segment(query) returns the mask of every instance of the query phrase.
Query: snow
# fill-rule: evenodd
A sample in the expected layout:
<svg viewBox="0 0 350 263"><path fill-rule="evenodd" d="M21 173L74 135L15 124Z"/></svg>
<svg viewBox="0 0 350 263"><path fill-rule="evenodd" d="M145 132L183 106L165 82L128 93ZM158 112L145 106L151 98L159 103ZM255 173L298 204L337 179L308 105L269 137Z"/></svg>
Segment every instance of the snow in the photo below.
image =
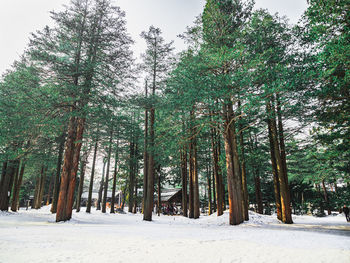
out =
<svg viewBox="0 0 350 263"><path fill-rule="evenodd" d="M85 213L85 207L78 213L73 212L72 220L62 223L55 223L55 215L50 214L49 207L44 207L39 210L21 210L17 213L0 213L0 263L33 262L143 262L257 262L261 263L268 262L350 262L350 225L342 215L319 218L308 216L293 216L294 225L286 225L279 223L275 216L260 215L250 211L250 220L238 226L229 226L227 213L220 217L214 215L208 216L202 215L200 219L196 220L185 218L181 216L154 216L152 222L144 222L141 214L103 214L99 211L94 211L90 214Z"/></svg>

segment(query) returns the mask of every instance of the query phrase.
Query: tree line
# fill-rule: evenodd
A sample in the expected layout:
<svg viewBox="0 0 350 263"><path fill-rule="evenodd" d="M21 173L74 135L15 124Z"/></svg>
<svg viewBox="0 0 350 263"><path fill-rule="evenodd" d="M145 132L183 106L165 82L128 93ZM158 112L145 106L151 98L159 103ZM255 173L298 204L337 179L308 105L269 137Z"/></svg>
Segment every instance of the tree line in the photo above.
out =
<svg viewBox="0 0 350 263"><path fill-rule="evenodd" d="M278 219L287 224L293 223L292 212L301 213L311 208L319 211L337 209L350 200L349 126L349 3L330 0L319 2L310 0L307 9L297 25L290 25L287 19L264 9L253 10L254 0L207 0L203 11L180 37L187 43L187 49L175 55L173 43L165 40L160 29L153 26L140 34L148 46L138 63L132 51L133 41L126 29L125 13L108 0L73 0L63 11L50 13L55 25L32 34L29 45L23 55L2 77L0 83L0 160L2 164L0 191L0 209L17 211L21 202L33 195L32 208L39 209L42 205L52 203L51 212L56 214L56 222L71 219L73 208L79 213L83 189L89 189L86 212L91 212L93 188L98 188L98 208L105 214L107 210L107 192L112 190L111 213L115 213L114 205L117 188L123 191L129 211L136 213L137 207L141 208L144 220L151 221L155 205L160 214L162 188L172 186L182 188L182 215L191 218L200 218L201 208L207 207L209 215L216 211L219 216L229 209L229 223L236 226L249 218L249 209L265 214L275 211ZM102 159L102 176L97 176Z"/></svg>

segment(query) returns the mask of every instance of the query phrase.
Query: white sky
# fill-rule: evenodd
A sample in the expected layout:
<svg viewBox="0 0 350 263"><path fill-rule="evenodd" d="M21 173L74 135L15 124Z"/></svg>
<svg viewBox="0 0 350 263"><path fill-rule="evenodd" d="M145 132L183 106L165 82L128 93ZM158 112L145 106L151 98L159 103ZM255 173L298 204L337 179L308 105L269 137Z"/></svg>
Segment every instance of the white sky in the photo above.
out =
<svg viewBox="0 0 350 263"><path fill-rule="evenodd" d="M128 31L136 42L134 49L137 56L144 50L145 46L142 39L139 36L142 31L147 30L150 24L161 28L167 41L174 40L176 49L181 50L184 46L181 40L175 36L185 31L186 26L191 25L197 15L201 13L205 4L205 0L115 0L116 4L120 6L126 13ZM52 25L48 11L61 9L63 4L68 4L70 0L0 0L0 75L22 54L28 43L30 33L41 29L46 25ZM286 15L292 23L296 23L306 8L306 0L256 0L256 8L266 8L272 13L278 12L281 15Z"/></svg>

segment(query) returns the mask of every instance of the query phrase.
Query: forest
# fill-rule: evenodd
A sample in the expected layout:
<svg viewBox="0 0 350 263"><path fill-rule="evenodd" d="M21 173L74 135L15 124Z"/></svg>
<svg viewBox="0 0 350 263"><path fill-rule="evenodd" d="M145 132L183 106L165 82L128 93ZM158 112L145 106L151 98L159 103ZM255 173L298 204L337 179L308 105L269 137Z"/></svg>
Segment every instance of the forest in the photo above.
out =
<svg viewBox="0 0 350 263"><path fill-rule="evenodd" d="M128 32L125 12L109 0L71 0L64 10L50 13L53 24L32 33L29 44L21 56L0 78L0 210L17 212L20 207L37 209L50 204L57 222L71 220L72 212L89 213L94 209L93 192L98 192L97 209L104 213L118 213L116 192L123 192L122 209L127 208L130 213L142 213L143 220L150 221L162 212L161 197L163 189L174 188L182 190L180 213L185 217L197 219L205 214L221 216L227 210L230 225L237 225L249 220L249 210L262 214L274 214L282 223L293 224L292 215L313 214L321 217L350 204L350 1L330 0L309 0L307 9L297 24L291 24L286 17L270 13L265 9L254 9L254 0L207 0L202 12L180 37L188 47L179 53L175 52L173 42L166 41L162 33L167 29L151 26L140 33L147 47L139 59L133 52L134 41ZM81 201L83 192L89 193L86 204Z"/></svg>

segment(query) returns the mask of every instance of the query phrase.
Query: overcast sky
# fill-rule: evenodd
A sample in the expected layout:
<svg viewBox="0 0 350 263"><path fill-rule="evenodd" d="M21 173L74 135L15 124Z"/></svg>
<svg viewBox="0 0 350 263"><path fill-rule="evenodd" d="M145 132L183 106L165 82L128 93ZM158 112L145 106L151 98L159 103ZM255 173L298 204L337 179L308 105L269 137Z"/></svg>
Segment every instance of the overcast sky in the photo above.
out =
<svg viewBox="0 0 350 263"><path fill-rule="evenodd" d="M115 0L116 4L120 6L126 13L128 31L136 42L134 49L137 56L144 50L145 45L139 34L151 25L161 28L167 41L174 40L176 49L181 50L184 46L181 40L175 36L185 31L186 26L191 25L197 15L203 11L205 0ZM22 54L28 43L30 33L41 29L46 25L52 25L48 11L61 9L63 4L68 4L71 0L0 0L0 75ZM296 23L299 19L306 8L306 0L255 0L256 4L256 8L267 8L272 14L277 12L281 15L286 15L292 23Z"/></svg>

